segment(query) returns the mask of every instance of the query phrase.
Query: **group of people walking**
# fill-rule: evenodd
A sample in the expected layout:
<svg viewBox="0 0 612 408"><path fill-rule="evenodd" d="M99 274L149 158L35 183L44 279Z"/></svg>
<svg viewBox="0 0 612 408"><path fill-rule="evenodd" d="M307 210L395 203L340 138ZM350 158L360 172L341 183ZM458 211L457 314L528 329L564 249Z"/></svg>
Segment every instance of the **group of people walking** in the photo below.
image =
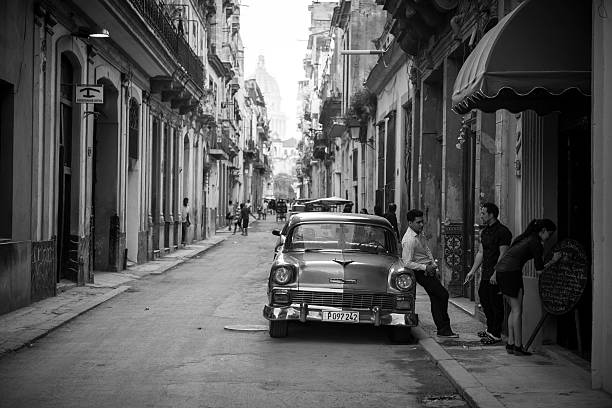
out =
<svg viewBox="0 0 612 408"><path fill-rule="evenodd" d="M241 230L241 235L248 236L248 231L249 221L251 216L256 219L251 210L251 204L249 200L245 203L234 202L230 199L226 215L226 225L229 231L232 231L232 225L233 227L233 234L236 234L237 229Z"/></svg>
<svg viewBox="0 0 612 408"><path fill-rule="evenodd" d="M525 264L533 258L537 275L561 259L561 254L556 252L546 264L543 260L544 244L556 230L554 222L548 219L535 219L530 222L525 231L513 240L511 231L498 220L499 209L494 203L486 203L481 206L480 216L484 225L477 254L472 267L465 279L466 284L473 279L477 270L481 267L481 278L478 290L480 300L487 322L487 329L478 333L483 344L495 344L502 341L501 335L504 318L503 297L509 303L511 310L508 320L508 334L506 347L507 353L523 356L532 355L522 345L522 306L524 292L522 270ZM434 258L422 233L424 224L423 212L419 210L410 210L407 214L408 228L402 239L402 257L408 268L415 270L416 281L424 288L430 299L432 315L439 337L459 337L452 330L447 309L449 294L440 281L438 262Z"/></svg>

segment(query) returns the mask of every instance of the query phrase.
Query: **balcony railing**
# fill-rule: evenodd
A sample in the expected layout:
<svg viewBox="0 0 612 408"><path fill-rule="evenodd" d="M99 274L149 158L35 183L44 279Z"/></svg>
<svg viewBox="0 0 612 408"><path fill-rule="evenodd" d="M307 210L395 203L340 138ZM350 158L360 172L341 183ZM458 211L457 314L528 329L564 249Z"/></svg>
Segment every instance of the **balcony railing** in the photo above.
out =
<svg viewBox="0 0 612 408"><path fill-rule="evenodd" d="M174 56L187 72L200 91L204 89L204 66L202 61L193 51L183 36L176 31L169 18L160 6L155 0L129 0L132 5L137 9L142 16L160 36L163 42L169 49Z"/></svg>

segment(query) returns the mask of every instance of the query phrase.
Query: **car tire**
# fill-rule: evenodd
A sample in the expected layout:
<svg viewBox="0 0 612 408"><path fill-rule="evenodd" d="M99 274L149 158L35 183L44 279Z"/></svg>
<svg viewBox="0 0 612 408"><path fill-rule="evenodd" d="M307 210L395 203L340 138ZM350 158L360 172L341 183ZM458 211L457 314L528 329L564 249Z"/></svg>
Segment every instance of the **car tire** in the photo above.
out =
<svg viewBox="0 0 612 408"><path fill-rule="evenodd" d="M388 328L388 334L389 338L392 343L401 344L415 344L417 340L412 333L410 327L400 326L392 326Z"/></svg>
<svg viewBox="0 0 612 408"><path fill-rule="evenodd" d="M287 336L288 334L288 322L286 321L272 321L272 319L269 323L269 333L270 337L275 338L282 338Z"/></svg>

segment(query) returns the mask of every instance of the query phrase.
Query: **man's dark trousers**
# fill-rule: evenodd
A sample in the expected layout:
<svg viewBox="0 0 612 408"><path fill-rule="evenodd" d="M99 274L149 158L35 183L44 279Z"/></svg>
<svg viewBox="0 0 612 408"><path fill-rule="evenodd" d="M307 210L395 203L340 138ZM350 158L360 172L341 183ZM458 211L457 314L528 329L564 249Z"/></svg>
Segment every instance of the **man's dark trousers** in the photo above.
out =
<svg viewBox="0 0 612 408"><path fill-rule="evenodd" d="M447 309L449 296L448 292L442 285L435 275L425 275L425 271L419 270L415 270L416 280L425 290L430 297L431 311L438 332L451 332L450 321Z"/></svg>
<svg viewBox="0 0 612 408"><path fill-rule="evenodd" d="M498 338L501 336L502 327L504 316L503 298L498 285L492 285L488 279L481 279L478 291L479 297L487 322L487 331L494 336Z"/></svg>

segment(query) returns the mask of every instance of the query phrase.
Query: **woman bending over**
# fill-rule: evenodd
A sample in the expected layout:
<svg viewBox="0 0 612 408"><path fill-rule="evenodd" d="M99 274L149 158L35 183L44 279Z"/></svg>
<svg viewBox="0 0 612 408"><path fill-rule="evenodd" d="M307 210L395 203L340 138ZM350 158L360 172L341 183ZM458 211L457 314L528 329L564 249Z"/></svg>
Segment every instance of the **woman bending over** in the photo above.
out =
<svg viewBox="0 0 612 408"><path fill-rule="evenodd" d="M524 232L515 239L496 265L495 270L490 280L492 284L498 283L501 292L510 304L511 310L508 320L508 339L506 347L508 353L523 356L532 354L522 347L522 307L524 291L522 271L523 267L529 260L533 259L536 272L539 276L543 270L558 261L562 257L560 253L555 252L552 259L545 265L543 261L544 244L557 229L553 221L546 219L534 219L529 224Z"/></svg>

